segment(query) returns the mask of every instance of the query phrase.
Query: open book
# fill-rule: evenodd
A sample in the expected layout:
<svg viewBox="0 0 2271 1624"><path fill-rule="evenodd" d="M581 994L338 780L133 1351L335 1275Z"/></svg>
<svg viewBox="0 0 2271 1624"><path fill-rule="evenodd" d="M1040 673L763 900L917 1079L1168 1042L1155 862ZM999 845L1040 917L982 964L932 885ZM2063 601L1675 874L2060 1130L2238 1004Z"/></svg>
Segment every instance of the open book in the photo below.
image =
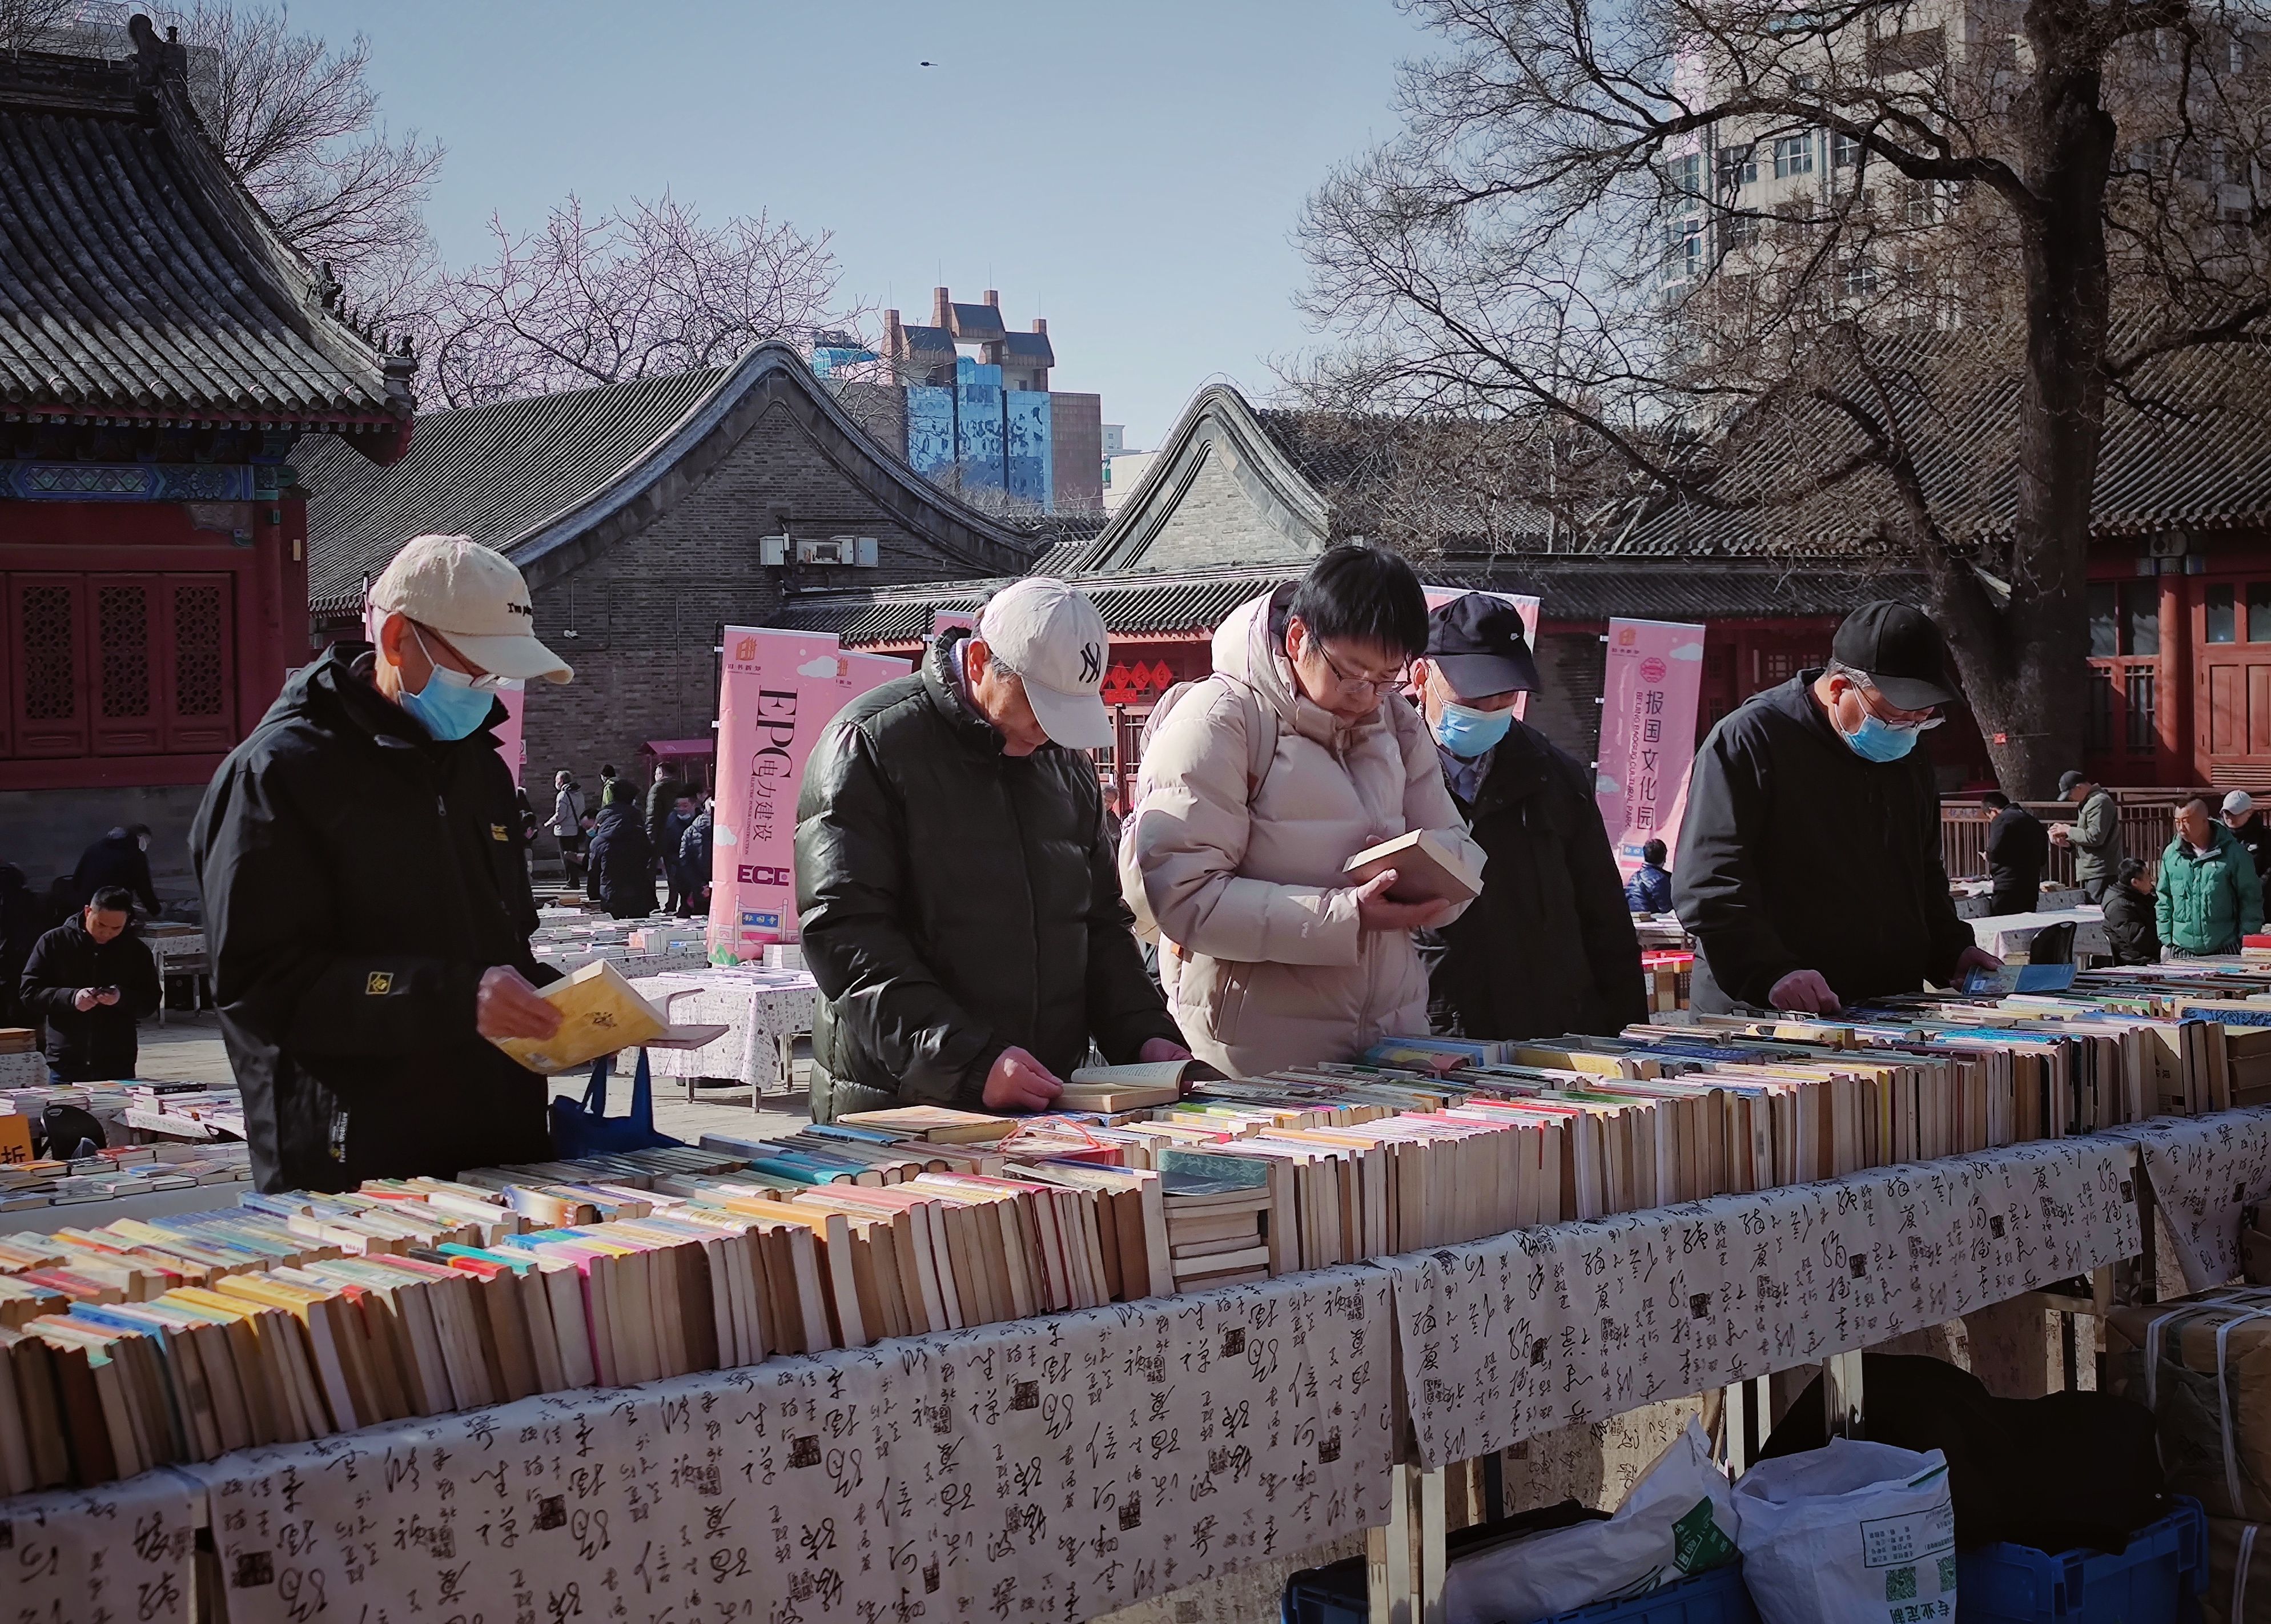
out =
<svg viewBox="0 0 2271 1624"><path fill-rule="evenodd" d="M550 1039L506 1039L491 1040L525 1069L546 1076L563 1072L633 1046L695 1047L723 1035L729 1029L718 1025L674 1027L609 962L597 959L539 992L562 1012L562 1025Z"/></svg>
<svg viewBox="0 0 2271 1624"><path fill-rule="evenodd" d="M1470 859L1431 831L1414 831L1363 850L1349 860L1344 869L1352 883L1361 885L1384 870L1394 868L1399 876L1387 895L1395 902L1413 903L1438 900L1465 902L1479 896L1483 883L1480 855Z"/></svg>
<svg viewBox="0 0 2271 1624"><path fill-rule="evenodd" d="M1223 1074L1200 1060L1184 1060L1088 1067L1074 1071L1054 1105L1059 1111L1113 1114L1172 1104L1180 1097L1184 1084L1193 1081L1222 1079Z"/></svg>

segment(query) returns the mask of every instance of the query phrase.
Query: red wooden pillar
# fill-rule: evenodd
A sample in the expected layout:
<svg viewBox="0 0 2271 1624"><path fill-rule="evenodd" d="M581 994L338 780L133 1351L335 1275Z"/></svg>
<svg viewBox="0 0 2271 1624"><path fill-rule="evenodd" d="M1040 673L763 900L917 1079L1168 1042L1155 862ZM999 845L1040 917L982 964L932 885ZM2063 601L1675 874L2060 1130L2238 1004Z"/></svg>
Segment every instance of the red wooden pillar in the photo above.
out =
<svg viewBox="0 0 2271 1624"><path fill-rule="evenodd" d="M2186 785L2208 781L2196 759L2200 751L2193 658L2193 621L2186 575L2173 571L2159 574L2159 645L2156 673L2156 779L2163 785Z"/></svg>

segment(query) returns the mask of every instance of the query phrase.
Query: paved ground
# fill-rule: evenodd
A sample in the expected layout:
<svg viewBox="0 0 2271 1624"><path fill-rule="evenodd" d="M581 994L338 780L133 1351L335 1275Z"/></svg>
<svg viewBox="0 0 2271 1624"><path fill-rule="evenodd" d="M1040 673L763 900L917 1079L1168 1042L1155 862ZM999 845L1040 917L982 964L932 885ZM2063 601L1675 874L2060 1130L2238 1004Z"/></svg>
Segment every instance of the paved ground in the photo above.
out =
<svg viewBox="0 0 2271 1624"><path fill-rule="evenodd" d="M665 1079L655 1088L655 1116L659 1131L689 1142L696 1142L705 1131L775 1137L794 1131L808 1120L801 1098L769 1097L763 1110L751 1111L746 1089L697 1089L690 1104L682 1081ZM190 1015L174 1010L162 1028L154 1019L142 1023L137 1076L149 1080L179 1080L225 1086L234 1081L214 1013L206 1010ZM609 1114L622 1114L629 1110L630 1084L620 1075L613 1079L608 1104ZM584 1078L558 1080L555 1091L582 1096ZM807 1063L801 1057L796 1071L800 1087ZM800 1057L809 1054L800 1044Z"/></svg>

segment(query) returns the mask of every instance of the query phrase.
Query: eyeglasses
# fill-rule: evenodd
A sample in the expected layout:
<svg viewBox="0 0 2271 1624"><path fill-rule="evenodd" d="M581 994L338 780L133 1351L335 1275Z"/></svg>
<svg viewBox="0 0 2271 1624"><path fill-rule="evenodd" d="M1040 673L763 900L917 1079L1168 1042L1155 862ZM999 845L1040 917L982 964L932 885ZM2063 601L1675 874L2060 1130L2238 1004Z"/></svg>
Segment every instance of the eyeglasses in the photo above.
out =
<svg viewBox="0 0 2271 1624"><path fill-rule="evenodd" d="M1939 726L1946 720L1935 705L1921 712L1903 711L1885 699L1867 674L1856 671L1846 674L1857 686L1864 708L1887 726L1908 728L1921 732ZM1893 715L1886 715L1880 711L1880 703L1873 703L1872 695Z"/></svg>
<svg viewBox="0 0 2271 1624"><path fill-rule="evenodd" d="M1337 661L1320 638L1311 636L1307 641L1345 689L1363 690L1376 697L1399 689L1410 680L1408 665L1389 677L1380 679L1351 674Z"/></svg>

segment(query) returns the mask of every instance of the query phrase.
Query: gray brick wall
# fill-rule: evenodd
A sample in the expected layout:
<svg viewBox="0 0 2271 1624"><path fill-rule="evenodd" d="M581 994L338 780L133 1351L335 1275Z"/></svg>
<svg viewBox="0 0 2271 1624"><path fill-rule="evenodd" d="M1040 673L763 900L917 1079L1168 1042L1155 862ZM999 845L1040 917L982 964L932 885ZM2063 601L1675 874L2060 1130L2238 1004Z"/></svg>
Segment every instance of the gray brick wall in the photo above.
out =
<svg viewBox="0 0 2271 1624"><path fill-rule="evenodd" d="M838 470L781 409L768 413L699 486L642 532L534 594L539 633L576 667L576 681L562 688L538 685L529 697L525 735L532 799L546 799L553 771L566 765L590 788L603 761L629 774L644 740L711 737L717 704L717 644L724 624L768 624L793 577L808 589L963 577L979 574L902 525ZM843 533L877 537L881 568L763 568L757 538L785 529L793 535L824 537Z"/></svg>
<svg viewBox="0 0 2271 1624"><path fill-rule="evenodd" d="M1157 536L1151 540L1137 568L1166 570L1282 561L1306 566L1309 557L1298 542L1264 516L1231 463L1234 453L1225 438L1207 449L1205 460Z"/></svg>

